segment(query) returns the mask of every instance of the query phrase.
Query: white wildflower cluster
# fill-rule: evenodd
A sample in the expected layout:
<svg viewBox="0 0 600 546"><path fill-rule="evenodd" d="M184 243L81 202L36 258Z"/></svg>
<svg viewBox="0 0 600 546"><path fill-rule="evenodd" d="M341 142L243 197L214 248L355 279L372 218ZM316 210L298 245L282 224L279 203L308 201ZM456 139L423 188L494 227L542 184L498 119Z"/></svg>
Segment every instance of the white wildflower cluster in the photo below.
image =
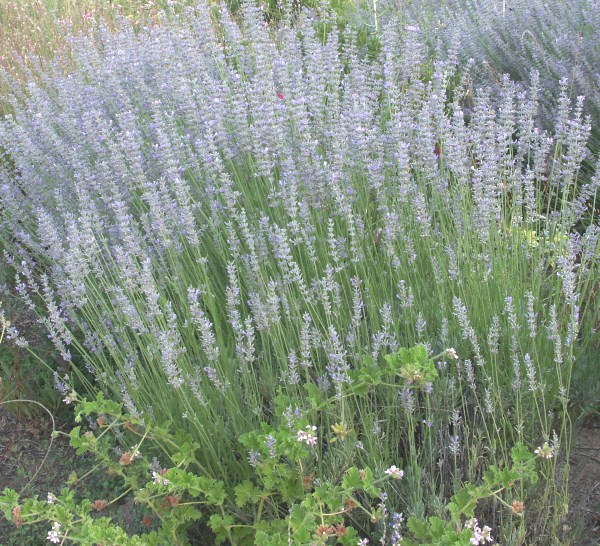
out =
<svg viewBox="0 0 600 546"><path fill-rule="evenodd" d="M456 351L453 347L446 349L446 355L450 358L457 360L458 360L458 356Z"/></svg>
<svg viewBox="0 0 600 546"><path fill-rule="evenodd" d="M543 445L538 447L534 450L534 454L542 458L547 459L552 459L556 455L555 451L552 446L551 447L547 441Z"/></svg>
<svg viewBox="0 0 600 546"><path fill-rule="evenodd" d="M385 470L385 474L389 476L390 478L399 479L403 478L404 474L404 471L398 468L394 465L392 465L392 466Z"/></svg>
<svg viewBox="0 0 600 546"><path fill-rule="evenodd" d="M61 542L61 538L60 533L61 526L58 522L54 522L52 526L52 529L48 532L47 536L47 540L53 543L57 544Z"/></svg>
<svg viewBox="0 0 600 546"><path fill-rule="evenodd" d="M162 472L152 471L152 477L155 484L157 484L165 486L170 485L171 482L166 478L165 478L163 473Z"/></svg>
<svg viewBox="0 0 600 546"><path fill-rule="evenodd" d="M299 430L297 434L297 439L299 442L303 442L311 446L315 446L318 439L316 435L317 427L315 426L307 425L304 430Z"/></svg>
<svg viewBox="0 0 600 546"><path fill-rule="evenodd" d="M484 544L487 542L493 542L493 539L491 535L491 528L488 526L479 527L478 521L476 518L472 518L466 522L464 526L472 532L470 540L470 543L476 546L479 545Z"/></svg>

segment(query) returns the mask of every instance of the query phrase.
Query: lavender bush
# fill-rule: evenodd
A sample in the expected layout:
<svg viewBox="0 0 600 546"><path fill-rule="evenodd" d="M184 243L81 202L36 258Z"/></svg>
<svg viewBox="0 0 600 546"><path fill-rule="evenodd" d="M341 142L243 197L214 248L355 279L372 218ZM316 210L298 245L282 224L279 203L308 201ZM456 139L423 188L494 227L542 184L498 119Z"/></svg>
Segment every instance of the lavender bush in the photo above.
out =
<svg viewBox="0 0 600 546"><path fill-rule="evenodd" d="M426 50L419 29L390 22L381 28L381 52L370 57L359 49L355 30L339 31L330 17L328 34L309 13L270 29L253 3L243 2L241 23L235 22L223 6L216 10L203 2L183 20L136 33L125 23L116 35L100 29L93 40L72 39L77 70L64 76L58 68L27 88L26 101L0 123L0 145L9 158L0 167L5 258L16 271L16 287L24 302L38 314L56 348L72 369L70 379L122 401L131 415L156 422L177 421L201 446L202 472L231 486L251 476L260 450L242 448L237 438L263 425L294 427L306 417L320 430L336 430L346 439L344 455L313 435L319 480L338 475L349 466L365 464L380 472L394 464L406 469L406 479L387 493L391 507L419 517L431 513L464 481L477 481L489 465L505 466L513 444L545 445L551 457L569 445L568 406L572 374L580 356L597 341L598 301L588 296L598 287L599 223L591 216L600 182L598 171L582 184L580 172L591 127L580 100L573 104L563 86L552 135L541 128L538 117L540 85L536 77L525 92L505 77L495 94L485 88L472 91L469 74L452 61L439 61L426 71ZM488 515L501 543L542 543L562 526L564 482L553 480L554 458L537 512L520 519L490 503ZM427 351L419 365L403 364L399 349L423 343ZM386 383L376 378L387 359L402 364L401 373ZM276 436L262 446L276 454ZM68 399L68 380L56 376ZM523 489L518 502L531 500Z"/></svg>

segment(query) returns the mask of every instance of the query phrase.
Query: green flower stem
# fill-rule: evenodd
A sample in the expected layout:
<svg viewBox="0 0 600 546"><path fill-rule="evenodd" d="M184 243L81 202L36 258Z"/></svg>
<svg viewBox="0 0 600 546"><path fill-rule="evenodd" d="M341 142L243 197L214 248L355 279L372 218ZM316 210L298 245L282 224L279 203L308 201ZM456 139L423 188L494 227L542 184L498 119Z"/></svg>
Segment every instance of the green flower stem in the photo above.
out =
<svg viewBox="0 0 600 546"><path fill-rule="evenodd" d="M264 508L264 504L269 495L261 495L257 509L257 511L255 521L255 525L259 523L260 523L263 509Z"/></svg>
<svg viewBox="0 0 600 546"><path fill-rule="evenodd" d="M114 503L118 501L124 497L132 491L134 490L132 489L134 488L130 487L117 497L106 504L109 506Z"/></svg>

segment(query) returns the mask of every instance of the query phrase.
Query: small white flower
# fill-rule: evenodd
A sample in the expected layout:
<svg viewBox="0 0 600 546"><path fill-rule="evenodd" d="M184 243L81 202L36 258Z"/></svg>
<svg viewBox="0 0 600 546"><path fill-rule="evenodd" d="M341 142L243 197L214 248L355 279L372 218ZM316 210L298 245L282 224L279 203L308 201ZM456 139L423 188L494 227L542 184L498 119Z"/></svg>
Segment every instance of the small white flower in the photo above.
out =
<svg viewBox="0 0 600 546"><path fill-rule="evenodd" d="M452 347L446 350L447 357L452 358L458 360L458 356L456 350Z"/></svg>
<svg viewBox="0 0 600 546"><path fill-rule="evenodd" d="M49 504L53 504L55 503L57 499L56 496L49 492L47 496L47 503Z"/></svg>
<svg viewBox="0 0 600 546"><path fill-rule="evenodd" d="M554 456L554 452L553 450L548 443L549 442L545 442L543 445L535 449L534 454L546 459L550 459Z"/></svg>
<svg viewBox="0 0 600 546"><path fill-rule="evenodd" d="M63 400L64 403L68 405L72 403L74 400L74 399L71 395L67 395Z"/></svg>
<svg viewBox="0 0 600 546"><path fill-rule="evenodd" d="M315 446L317 442L317 437L315 433L318 427L315 426L307 425L305 430L300 430L297 434L297 438L299 442L304 442L308 445Z"/></svg>
<svg viewBox="0 0 600 546"><path fill-rule="evenodd" d="M404 471L398 468L394 465L391 466L391 467L386 470L385 469L385 474L392 478L399 479L403 478L404 474Z"/></svg>
<svg viewBox="0 0 600 546"><path fill-rule="evenodd" d="M357 543L357 546L367 546L367 545L369 542L370 541L366 538L362 538L364 539L360 539Z"/></svg>
<svg viewBox="0 0 600 546"><path fill-rule="evenodd" d="M59 534L61 525L57 522L54 522L51 530L48 532L47 539L48 540L53 543L58 543L60 542L60 538Z"/></svg>
<svg viewBox="0 0 600 546"><path fill-rule="evenodd" d="M155 484L163 485L165 486L170 484L170 482L168 479L164 478L164 476L159 473L153 470L152 475Z"/></svg>
<svg viewBox="0 0 600 546"><path fill-rule="evenodd" d="M476 528L478 524L478 522L477 518L472 518L468 520L467 520L464 525L465 528L472 529Z"/></svg>
<svg viewBox="0 0 600 546"><path fill-rule="evenodd" d="M474 546L479 546L487 542L493 542L493 538L491 536L491 529L489 526L485 526L481 529L476 518L472 518L465 523L464 527L471 530L472 534L470 539L470 543Z"/></svg>
<svg viewBox="0 0 600 546"><path fill-rule="evenodd" d="M484 540L488 542L492 542L493 540L491 536L491 528L488 526L484 526L481 532L481 536L482 540Z"/></svg>

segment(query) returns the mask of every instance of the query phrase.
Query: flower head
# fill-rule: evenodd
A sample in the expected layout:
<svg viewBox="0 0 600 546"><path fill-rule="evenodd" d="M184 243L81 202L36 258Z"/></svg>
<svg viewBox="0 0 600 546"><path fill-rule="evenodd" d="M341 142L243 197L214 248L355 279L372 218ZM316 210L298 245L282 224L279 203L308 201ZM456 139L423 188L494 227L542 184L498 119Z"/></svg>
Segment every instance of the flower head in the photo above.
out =
<svg viewBox="0 0 600 546"><path fill-rule="evenodd" d="M14 524L16 527L20 527L23 525L23 521L21 516L22 512L22 507L18 505L13 508L12 513L12 520Z"/></svg>
<svg viewBox="0 0 600 546"><path fill-rule="evenodd" d="M524 503L521 501L514 499L511 505L511 510L515 515L519 515L523 513L524 509Z"/></svg>
<svg viewBox="0 0 600 546"><path fill-rule="evenodd" d="M342 524L335 524L334 527L335 536L340 537L345 536L347 533L347 528Z"/></svg>
<svg viewBox="0 0 600 546"><path fill-rule="evenodd" d="M464 526L472 531L470 541L471 544L475 546L481 545L487 542L493 542L493 539L491 535L491 528L487 526L480 528L478 522L476 518L472 518L466 522Z"/></svg>
<svg viewBox="0 0 600 546"><path fill-rule="evenodd" d="M129 452L125 452L120 458L119 463L122 465L128 465L131 463L132 459L131 453Z"/></svg>
<svg viewBox="0 0 600 546"><path fill-rule="evenodd" d="M315 446L317 442L317 437L315 433L318 427L315 426L307 425L305 430L300 430L297 434L297 438L299 442L304 442L308 445Z"/></svg>
<svg viewBox="0 0 600 546"><path fill-rule="evenodd" d="M334 442L339 439L339 440L343 440L351 434L351 431L345 423L341 422L335 424L330 427L335 436L331 441Z"/></svg>
<svg viewBox="0 0 600 546"><path fill-rule="evenodd" d="M166 471L161 471L160 473L153 470L152 475L155 484L163 485L166 486L166 485L170 485L171 482L163 476Z"/></svg>
<svg viewBox="0 0 600 546"><path fill-rule="evenodd" d="M535 449L534 453L540 457L543 458L547 459L551 459L554 455L554 451L550 445L546 441L543 445Z"/></svg>
<svg viewBox="0 0 600 546"><path fill-rule="evenodd" d="M458 360L458 356L456 351L455 349L451 347L446 350L446 355L450 358L452 358Z"/></svg>
<svg viewBox="0 0 600 546"><path fill-rule="evenodd" d="M59 534L61 526L58 522L54 522L52 526L52 529L48 532L47 539L48 540L53 543L58 543L60 542L60 538Z"/></svg>
<svg viewBox="0 0 600 546"><path fill-rule="evenodd" d="M404 474L404 471L398 468L394 465L393 465L386 470L385 469L385 474L392 478L399 479L403 478Z"/></svg>
<svg viewBox="0 0 600 546"><path fill-rule="evenodd" d="M335 530L333 526L327 525L319 525L316 530L315 533L318 537L328 537L334 534Z"/></svg>
<svg viewBox="0 0 600 546"><path fill-rule="evenodd" d="M108 502L106 500L102 499L98 499L93 502L92 507L97 511L101 511L108 506Z"/></svg>
<svg viewBox="0 0 600 546"><path fill-rule="evenodd" d="M258 466L259 459L260 455L258 451L254 450L250 450L247 459L250 465L255 468Z"/></svg>

